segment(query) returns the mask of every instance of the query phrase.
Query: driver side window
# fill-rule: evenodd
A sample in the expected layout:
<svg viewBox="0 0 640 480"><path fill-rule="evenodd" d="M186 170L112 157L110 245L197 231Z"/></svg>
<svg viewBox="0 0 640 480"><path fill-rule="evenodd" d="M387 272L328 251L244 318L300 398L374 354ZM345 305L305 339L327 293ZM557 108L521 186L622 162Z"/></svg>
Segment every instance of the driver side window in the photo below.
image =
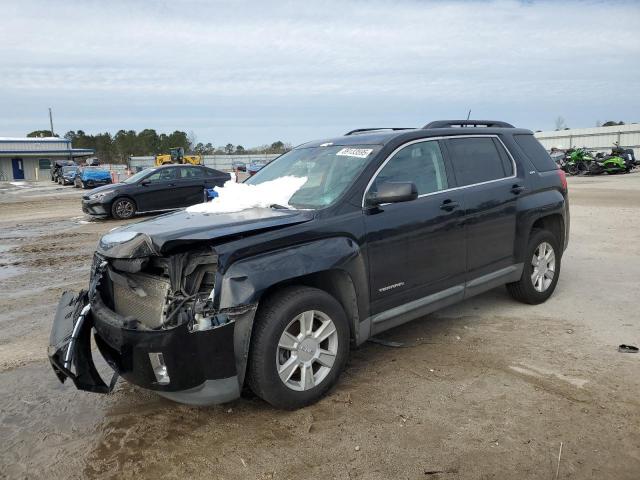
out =
<svg viewBox="0 0 640 480"><path fill-rule="evenodd" d="M150 183L155 183L173 180L176 178L176 168L160 168L155 172L147 177L145 180L152 182Z"/></svg>
<svg viewBox="0 0 640 480"><path fill-rule="evenodd" d="M409 145L400 150L392 157L378 174L371 187L371 192L377 192L378 185L385 182L413 182L417 188L418 196L447 189L448 185L444 161L439 145L437 141L426 141Z"/></svg>

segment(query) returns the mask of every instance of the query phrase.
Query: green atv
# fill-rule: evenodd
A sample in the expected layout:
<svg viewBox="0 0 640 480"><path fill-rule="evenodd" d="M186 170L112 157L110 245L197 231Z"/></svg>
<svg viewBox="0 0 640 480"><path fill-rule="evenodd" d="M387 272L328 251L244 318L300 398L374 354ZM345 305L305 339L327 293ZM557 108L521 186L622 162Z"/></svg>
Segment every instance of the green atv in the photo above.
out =
<svg viewBox="0 0 640 480"><path fill-rule="evenodd" d="M633 167L630 162L628 162L621 156L613 152L610 154L605 154L601 152L597 154L591 167L594 174L605 173L609 174L628 173Z"/></svg>
<svg viewBox="0 0 640 480"><path fill-rule="evenodd" d="M561 168L569 175L576 175L592 173L591 169L594 162L594 157L584 148L571 148L566 151L564 160Z"/></svg>

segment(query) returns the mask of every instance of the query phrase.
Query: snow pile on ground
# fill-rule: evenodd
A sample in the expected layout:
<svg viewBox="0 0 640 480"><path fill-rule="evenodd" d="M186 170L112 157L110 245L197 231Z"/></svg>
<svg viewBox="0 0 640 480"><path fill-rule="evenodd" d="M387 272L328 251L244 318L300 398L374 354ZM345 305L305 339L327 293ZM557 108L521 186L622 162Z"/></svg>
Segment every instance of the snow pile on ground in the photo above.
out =
<svg viewBox="0 0 640 480"><path fill-rule="evenodd" d="M199 204L191 206L186 209L189 213L226 213L239 211L252 208L267 208L274 204L286 206L291 198L307 181L307 177L286 176L256 185L228 181L221 187L213 187L218 196L209 202Z"/></svg>

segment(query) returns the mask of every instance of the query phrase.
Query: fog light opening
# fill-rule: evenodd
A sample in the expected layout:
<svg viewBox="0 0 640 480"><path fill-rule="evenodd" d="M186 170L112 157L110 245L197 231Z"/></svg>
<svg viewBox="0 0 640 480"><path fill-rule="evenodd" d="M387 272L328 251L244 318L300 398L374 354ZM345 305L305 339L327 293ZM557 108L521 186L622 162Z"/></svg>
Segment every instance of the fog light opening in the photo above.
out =
<svg viewBox="0 0 640 480"><path fill-rule="evenodd" d="M149 352L149 357L152 368L158 384L162 385L166 385L170 383L170 378L163 356L162 352Z"/></svg>

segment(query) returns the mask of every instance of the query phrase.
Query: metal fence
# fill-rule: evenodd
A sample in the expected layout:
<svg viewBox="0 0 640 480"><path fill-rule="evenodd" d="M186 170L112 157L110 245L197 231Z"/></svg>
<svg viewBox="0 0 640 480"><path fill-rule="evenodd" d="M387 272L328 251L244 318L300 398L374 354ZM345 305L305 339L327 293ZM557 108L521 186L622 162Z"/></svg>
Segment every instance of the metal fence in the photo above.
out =
<svg viewBox="0 0 640 480"><path fill-rule="evenodd" d="M236 161L244 162L247 165L253 161L270 161L280 155L276 154L253 154L249 155L203 155L203 165L220 170L228 171L232 170L232 163ZM152 156L133 156L129 158L129 166L133 171L153 166L155 162L155 158Z"/></svg>
<svg viewBox="0 0 640 480"><path fill-rule="evenodd" d="M536 132L535 136L548 151L553 147L564 149L575 147L583 147L593 151L610 151L615 141L618 142L621 147L634 149L636 156L640 156L640 125L635 124L617 126L562 130L558 131Z"/></svg>

